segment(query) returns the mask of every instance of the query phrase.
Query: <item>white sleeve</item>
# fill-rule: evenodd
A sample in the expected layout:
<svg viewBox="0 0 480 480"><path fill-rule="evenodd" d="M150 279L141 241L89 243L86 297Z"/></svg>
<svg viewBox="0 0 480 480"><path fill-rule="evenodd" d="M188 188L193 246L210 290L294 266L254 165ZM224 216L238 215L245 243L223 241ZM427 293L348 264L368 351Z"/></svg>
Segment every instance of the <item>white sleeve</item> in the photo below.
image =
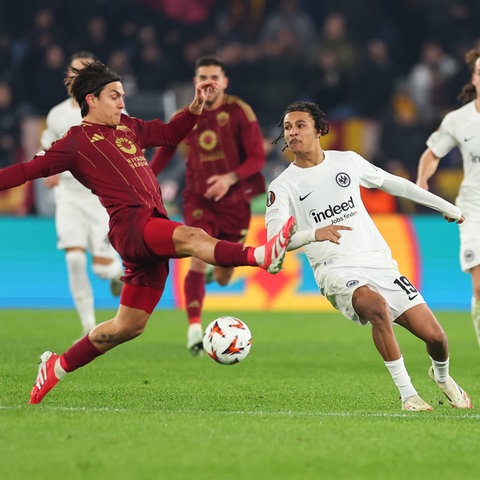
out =
<svg viewBox="0 0 480 480"><path fill-rule="evenodd" d="M45 150L49 149L53 142L59 139L57 137L53 129L51 123L51 116L50 111L46 119L46 127L43 131L41 135L40 141L41 147Z"/></svg>
<svg viewBox="0 0 480 480"><path fill-rule="evenodd" d="M450 152L455 147L459 144L452 134L453 128L452 122L454 122L454 118L451 114L452 113L447 114L442 121L438 130L432 133L427 140L426 144L438 158L442 158Z"/></svg>
<svg viewBox="0 0 480 480"><path fill-rule="evenodd" d="M454 205L440 197L432 193L401 177L395 176L385 171L385 176L384 181L380 189L395 196L403 197L438 211L445 215L445 216L456 220L460 220L462 216L460 209Z"/></svg>
<svg viewBox="0 0 480 480"><path fill-rule="evenodd" d="M267 202L265 216L265 221L267 229L267 239L269 240L277 234L281 229L284 223L290 215L295 214L290 205L288 189L285 185L274 180L270 185L267 195ZM315 241L315 236L316 228L296 232L292 237L287 250L289 251L297 249L307 244Z"/></svg>
<svg viewBox="0 0 480 480"><path fill-rule="evenodd" d="M315 236L316 229L313 228L308 230L298 231L291 237L291 240L287 248L287 251L295 250L309 243L316 241ZM276 220L272 220L267 223L267 238L270 239L279 232L282 227L284 222L278 219Z"/></svg>

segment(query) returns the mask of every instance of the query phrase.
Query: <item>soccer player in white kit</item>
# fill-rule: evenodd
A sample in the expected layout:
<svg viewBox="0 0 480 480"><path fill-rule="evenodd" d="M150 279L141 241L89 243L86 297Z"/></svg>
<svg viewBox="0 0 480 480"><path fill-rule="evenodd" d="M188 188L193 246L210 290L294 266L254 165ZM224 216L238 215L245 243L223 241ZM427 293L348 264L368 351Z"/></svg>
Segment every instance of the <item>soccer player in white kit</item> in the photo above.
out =
<svg viewBox="0 0 480 480"><path fill-rule="evenodd" d="M460 263L462 271L471 273L473 293L471 304L472 319L478 342L480 347L480 49L471 49L465 56L466 62L472 72L470 82L464 86L459 96L464 105L457 109L448 113L444 118L438 130L431 134L427 140L427 148L421 156L418 168L417 185L428 190L428 181L436 171L439 165L440 159L457 146L460 150L463 161L463 169L464 175L456 201L457 205L465 215L466 221L459 226L460 238Z"/></svg>
<svg viewBox="0 0 480 480"><path fill-rule="evenodd" d="M53 188L56 207L55 212L55 220L57 235L57 248L65 250L69 285L75 307L80 319L84 335L96 326L93 292L87 269L87 249L92 255L92 271L100 278L110 280L110 287L113 295L119 296L123 284L120 280L122 269L120 258L108 240L109 218L105 209L101 204L97 196L77 181L69 171L45 179L46 187ZM46 121L46 127L41 136L41 147L47 150L53 142L61 138L71 127L82 122L80 108L73 98L69 98L49 110ZM72 55L67 75L71 75L71 67L79 69L86 62L94 60L94 56L88 52L79 52Z"/></svg>
<svg viewBox="0 0 480 480"><path fill-rule="evenodd" d="M424 341L431 360L431 366L428 373L455 408L471 408L471 402L466 392L459 387L449 374L449 360L447 336L419 292L405 276L401 274L388 246L361 201L360 187L379 188L391 194L404 197L440 211L448 221L462 222L463 217L459 208L404 179L390 174L376 167L354 152L324 151L320 143L320 138L328 133L329 127L324 112L313 102L294 102L288 106L282 118L283 132L277 140L283 136L295 159L269 186L265 219L269 238L279 231L284 221L291 215L295 216L298 230L292 237L288 251L303 246L321 292L345 317L363 325L371 323L373 341L399 391L402 402L402 409L412 411L432 410L431 406L419 396L410 379L393 328L394 323L402 326Z"/></svg>

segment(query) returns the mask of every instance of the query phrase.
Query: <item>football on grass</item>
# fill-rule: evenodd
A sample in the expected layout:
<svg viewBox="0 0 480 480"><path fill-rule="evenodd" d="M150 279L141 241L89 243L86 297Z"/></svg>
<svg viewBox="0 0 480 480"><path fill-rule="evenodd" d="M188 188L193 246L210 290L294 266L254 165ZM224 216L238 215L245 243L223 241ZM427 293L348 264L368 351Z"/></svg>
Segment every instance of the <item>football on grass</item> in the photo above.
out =
<svg viewBox="0 0 480 480"><path fill-rule="evenodd" d="M223 316L212 321L206 328L203 341L204 349L211 358L217 362L224 365L229 365L237 363L245 359L251 349L252 339L251 333L247 325L242 321L237 318L230 316Z"/></svg>

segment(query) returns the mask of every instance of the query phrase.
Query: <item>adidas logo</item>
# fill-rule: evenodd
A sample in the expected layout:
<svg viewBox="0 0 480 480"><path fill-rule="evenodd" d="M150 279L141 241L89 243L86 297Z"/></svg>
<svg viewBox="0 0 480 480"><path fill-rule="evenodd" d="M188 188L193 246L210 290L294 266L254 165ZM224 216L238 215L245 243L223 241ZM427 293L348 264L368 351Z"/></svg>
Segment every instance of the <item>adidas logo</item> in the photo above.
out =
<svg viewBox="0 0 480 480"><path fill-rule="evenodd" d="M95 133L91 139L91 143L93 143L100 140L104 140L105 138L104 136L97 133Z"/></svg>

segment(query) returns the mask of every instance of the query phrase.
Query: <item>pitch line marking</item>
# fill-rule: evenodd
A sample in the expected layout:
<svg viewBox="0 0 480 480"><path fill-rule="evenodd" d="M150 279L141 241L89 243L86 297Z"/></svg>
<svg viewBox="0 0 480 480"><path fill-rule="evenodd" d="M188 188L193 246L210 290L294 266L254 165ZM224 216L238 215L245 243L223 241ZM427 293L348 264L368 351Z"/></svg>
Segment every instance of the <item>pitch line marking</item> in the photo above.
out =
<svg viewBox="0 0 480 480"><path fill-rule="evenodd" d="M174 410L150 409L138 409L144 413L162 413L169 414L173 413L184 414L198 414L213 413L219 415L271 416L298 417L347 417L370 418L419 418L434 415L435 418L442 418L480 419L480 414L466 414L461 416L455 417L443 414L437 415L427 412L381 413L349 412L310 412L286 411L220 411L184 409ZM0 405L0 410L25 410L28 408L41 408L41 410L71 412L90 412L94 413L101 412L124 413L133 413L136 409L101 407L59 407L43 405L40 407L36 406L24 405L11 406L5 405Z"/></svg>

